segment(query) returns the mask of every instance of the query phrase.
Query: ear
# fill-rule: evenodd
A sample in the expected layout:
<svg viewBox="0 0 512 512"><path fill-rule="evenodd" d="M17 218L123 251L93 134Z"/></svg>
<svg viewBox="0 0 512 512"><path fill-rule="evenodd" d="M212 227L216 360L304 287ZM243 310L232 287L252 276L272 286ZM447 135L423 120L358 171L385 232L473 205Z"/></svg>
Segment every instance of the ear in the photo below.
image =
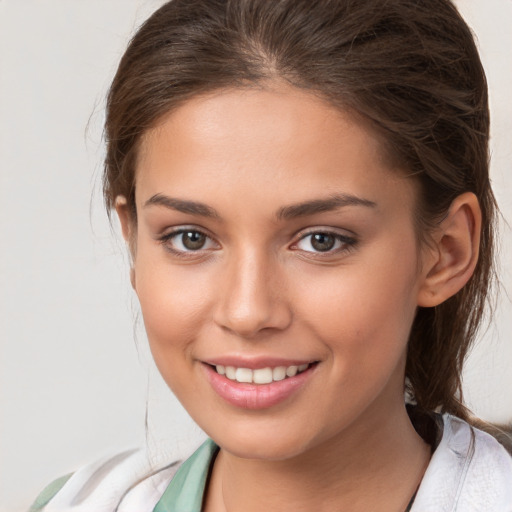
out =
<svg viewBox="0 0 512 512"><path fill-rule="evenodd" d="M120 195L115 198L114 206L121 224L122 233L123 237L127 243L131 243L132 231L132 223L128 209L127 201L125 196Z"/></svg>
<svg viewBox="0 0 512 512"><path fill-rule="evenodd" d="M424 279L420 288L418 298L418 305L424 307L432 307L440 304L457 293L468 281L472 275L478 261L481 225L481 212L477 197L472 193L468 192L459 196L453 201L447 214L434 233L432 245L429 244L424 260Z"/></svg>
<svg viewBox="0 0 512 512"><path fill-rule="evenodd" d="M115 207L121 226L122 234L129 248L131 265L130 272L130 280L132 287L136 290L135 270L133 265L133 261L135 257L135 235L136 237L134 222L131 214L129 210L126 198L123 196L117 196L115 200Z"/></svg>

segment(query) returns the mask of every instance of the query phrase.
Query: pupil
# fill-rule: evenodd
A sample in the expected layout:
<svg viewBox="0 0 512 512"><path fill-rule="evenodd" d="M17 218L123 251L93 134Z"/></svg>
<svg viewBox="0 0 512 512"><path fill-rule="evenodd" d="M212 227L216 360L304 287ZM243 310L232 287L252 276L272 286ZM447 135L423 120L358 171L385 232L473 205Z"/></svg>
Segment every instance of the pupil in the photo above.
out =
<svg viewBox="0 0 512 512"><path fill-rule="evenodd" d="M316 250L325 252L333 248L335 243L335 239L333 235L322 233L317 233L312 236L311 244Z"/></svg>
<svg viewBox="0 0 512 512"><path fill-rule="evenodd" d="M192 231L190 232L183 233L182 238L182 242L184 246L188 249L192 250L196 250L200 249L204 246L206 239L205 235L198 232Z"/></svg>

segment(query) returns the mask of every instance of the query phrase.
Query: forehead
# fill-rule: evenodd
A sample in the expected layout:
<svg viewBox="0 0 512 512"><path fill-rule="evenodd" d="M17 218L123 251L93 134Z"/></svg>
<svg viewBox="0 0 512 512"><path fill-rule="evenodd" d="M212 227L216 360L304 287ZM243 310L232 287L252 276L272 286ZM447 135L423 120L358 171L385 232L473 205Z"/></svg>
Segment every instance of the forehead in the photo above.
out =
<svg viewBox="0 0 512 512"><path fill-rule="evenodd" d="M259 191L268 195L296 200L307 200L311 194L354 193L377 194L404 180L403 175L387 163L379 136L361 118L352 113L338 109L312 93L287 86L269 88L228 89L193 98L163 118L157 126L144 135L137 168L136 186L138 201L152 193L190 194L192 190L203 200L230 196Z"/></svg>

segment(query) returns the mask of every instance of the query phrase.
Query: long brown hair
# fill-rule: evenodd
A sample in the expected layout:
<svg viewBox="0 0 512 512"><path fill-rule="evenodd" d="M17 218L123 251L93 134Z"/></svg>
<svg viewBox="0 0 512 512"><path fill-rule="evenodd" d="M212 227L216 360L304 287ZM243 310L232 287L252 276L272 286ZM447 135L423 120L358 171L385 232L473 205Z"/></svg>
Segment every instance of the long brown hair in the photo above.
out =
<svg viewBox="0 0 512 512"><path fill-rule="evenodd" d="M194 95L226 87L246 87L277 79L318 94L341 108L353 110L369 120L384 142L386 154L420 184L420 196L415 214L420 237L440 220L458 195L469 190L478 196L483 217L479 262L471 280L460 292L436 308L419 308L410 335L406 371L407 383L420 411L440 410L468 419L468 412L462 402L461 379L462 365L481 321L493 276L495 203L488 175L489 116L486 79L470 29L449 0L173 0L156 11L137 31L121 61L108 96L105 131L107 146L104 180L105 201L109 212L117 195L126 196L134 224L136 220L135 195L135 172L138 146L144 133L162 117Z"/></svg>

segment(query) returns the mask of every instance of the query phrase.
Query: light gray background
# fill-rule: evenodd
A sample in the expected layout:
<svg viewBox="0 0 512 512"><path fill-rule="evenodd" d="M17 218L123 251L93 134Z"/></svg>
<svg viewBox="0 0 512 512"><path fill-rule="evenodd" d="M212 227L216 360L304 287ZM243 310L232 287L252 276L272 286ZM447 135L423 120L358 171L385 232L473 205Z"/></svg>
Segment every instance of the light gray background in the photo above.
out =
<svg viewBox="0 0 512 512"><path fill-rule="evenodd" d="M0 0L0 444L0 512L24 511L38 491L52 479L96 458L148 442L153 449L157 445L180 455L200 440L201 433L194 427L162 383L151 364L140 322L136 323L137 307L128 284L127 260L118 233L112 233L101 204L100 184L102 149L103 97L124 48L135 27L161 4L162 0ZM491 88L492 124L492 174L497 196L505 218L512 223L512 125L512 67L510 63L512 0L458 0L459 7L476 32ZM477 414L488 420L512 420L512 304L503 293L494 325L484 336L469 361L465 375L466 396ZM503 228L502 277L507 293L512 294L511 252L512 242L511 228ZM146 435L144 423L147 402L149 411L149 429Z"/></svg>

